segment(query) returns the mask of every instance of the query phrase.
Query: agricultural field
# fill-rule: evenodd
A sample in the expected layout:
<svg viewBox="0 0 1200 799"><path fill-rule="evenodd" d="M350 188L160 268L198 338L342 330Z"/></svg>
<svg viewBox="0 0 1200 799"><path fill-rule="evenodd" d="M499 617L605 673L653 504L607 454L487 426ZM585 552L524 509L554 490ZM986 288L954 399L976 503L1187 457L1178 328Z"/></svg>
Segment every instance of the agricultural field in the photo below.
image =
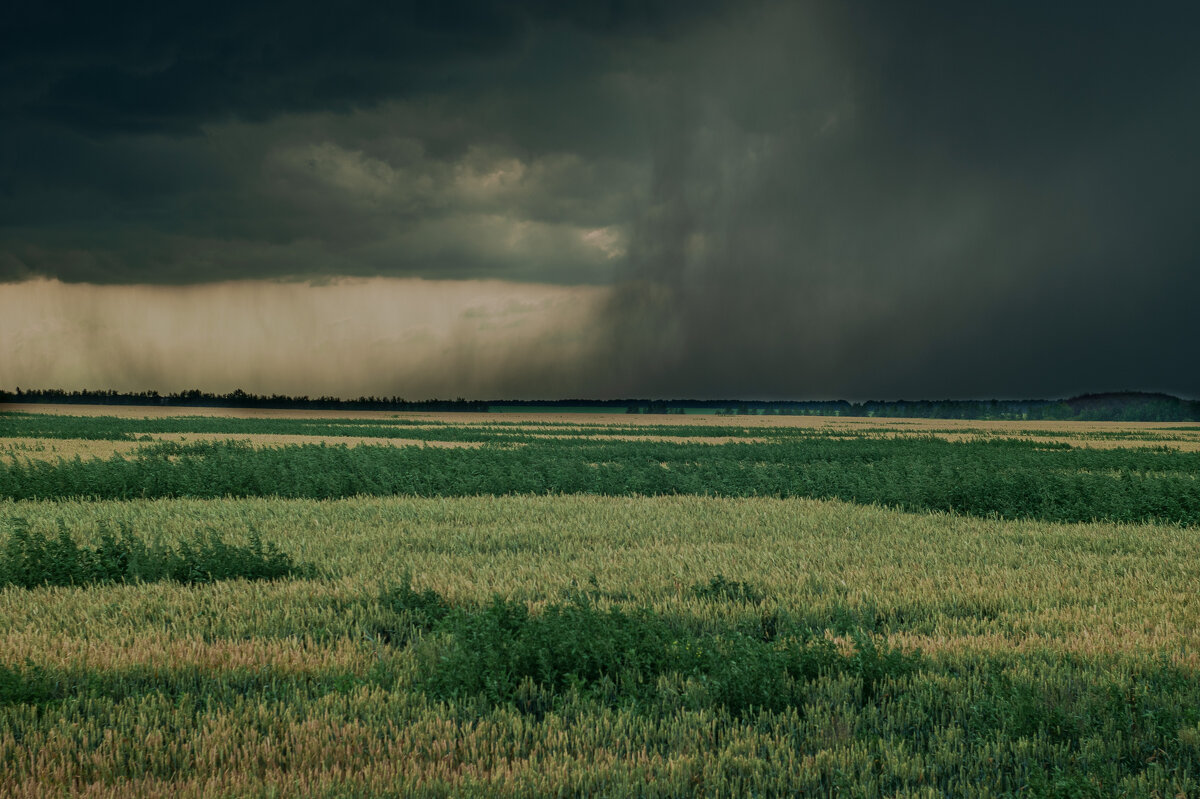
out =
<svg viewBox="0 0 1200 799"><path fill-rule="evenodd" d="M692 416L235 412L6 406L0 417L0 797L515 796L1200 797L1200 425Z"/></svg>

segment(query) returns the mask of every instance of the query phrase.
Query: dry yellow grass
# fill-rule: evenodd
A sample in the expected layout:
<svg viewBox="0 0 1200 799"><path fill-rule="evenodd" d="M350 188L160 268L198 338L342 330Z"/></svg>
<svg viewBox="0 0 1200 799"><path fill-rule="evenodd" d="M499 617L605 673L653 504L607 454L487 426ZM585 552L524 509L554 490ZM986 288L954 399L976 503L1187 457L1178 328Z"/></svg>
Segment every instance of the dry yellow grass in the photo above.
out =
<svg viewBox="0 0 1200 799"><path fill-rule="evenodd" d="M129 456L158 442L240 441L257 448L304 444L396 446L426 446L442 448L472 448L482 446L482 442L372 437L269 434L236 435L217 433L186 433L182 434L147 434L148 441L114 441L75 439L0 438L0 459L7 458L52 461L62 458L106 458L116 455ZM527 435L535 439L580 439L596 441L645 441L686 444L771 443L774 439L764 437L637 435L597 435L539 432L545 428L508 428L505 432L514 435ZM1078 447L1105 449L1148 447L1166 447L1184 452L1200 452L1200 439L1081 439L1064 436L1020 435L1014 433L1006 436L1040 443L1065 443ZM951 441L980 441L991 437L974 433L918 432L898 428L893 431L867 434L872 437L915 436L931 435ZM436 434L437 428L423 428Z"/></svg>
<svg viewBox="0 0 1200 799"><path fill-rule="evenodd" d="M1188 428L1184 433L1200 435L1200 422L1097 422L1075 421L977 420L769 415L722 415L714 413L664 414L583 413L563 412L528 413L419 412L220 408L208 407L124 406L30 404L11 403L0 406L4 411L82 416L113 416L127 418L154 418L188 416L204 416L228 418L309 418L354 420L395 419L423 420L437 423L478 424L516 423L522 425L555 424L594 425L692 425L726 427L802 427L844 429L887 426L902 429L946 429L979 428L1000 436L1023 430L1074 433L1086 432L1147 431Z"/></svg>
<svg viewBox="0 0 1200 799"><path fill-rule="evenodd" d="M137 451L144 444L134 441L116 441L73 439L0 438L0 460L7 458L54 461L59 458L70 459L77 457L85 459L98 457L107 458L115 454L128 455Z"/></svg>
<svg viewBox="0 0 1200 799"><path fill-rule="evenodd" d="M9 404L3 410L37 413L132 418L151 418L201 416L250 419L311 419L342 420L348 423L393 420L431 423L411 428L433 436L446 425L541 438L580 437L599 440L629 440L719 444L732 442L759 443L770 440L768 436L757 437L642 435L635 434L591 435L594 426L632 428L651 426L733 427L745 430L798 428L821 432L848 432L876 436L934 436L954 441L971 441L995 437L1019 438L1031 441L1102 449L1164 446L1186 452L1200 452L1200 423L1036 421L1001 421L794 416L729 416L713 414L660 415L576 413L429 413L370 411L324 411L279 409L193 408L150 406L112 406ZM232 435L191 433L153 436L154 440L248 440L255 446L278 446L303 443L449 446L479 446L474 442L461 442L352 436ZM39 442L28 439L0 439L0 458L7 454L46 459L105 456L137 450L127 442ZM579 426L577 431L564 430L561 425Z"/></svg>
<svg viewBox="0 0 1200 799"><path fill-rule="evenodd" d="M650 716L633 709L566 705L540 719L506 706L480 713L433 702L408 686L419 655L371 638L372 598L410 573L417 588L432 587L460 605L479 605L496 594L538 607L596 579L600 606L643 606L722 627L772 609L830 619L840 612L879 611L881 638L940 662L963 663L995 656L1007 675L1071 692L1083 684L1056 671L1062 662L1168 663L1192 677L1200 667L1199 530L1168 525L1056 524L909 513L830 501L693 497L506 496L453 498L362 498L334 501L270 499L0 502L0 526L19 516L35 531L94 539L102 524L168 540L208 528L236 538L252 527L297 558L327 569L328 577L270 583L235 581L191 587L167 583L0 590L0 664L19 671L31 663L66 673L86 671L122 691L74 694L50 703L0 705L0 797L129 797L661 795L747 796L747 783L766 785L757 795L835 795L811 786L836 775L862 787L862 796L1019 795L1008 785L988 785L996 764L1029 761L1030 739L967 739L959 724L920 727L930 741L921 749L908 734L868 737L866 720L901 712L889 697L863 711L853 710L854 686L840 677L813 682L802 710L738 727L707 710ZM1196 781L1148 766L1111 795L1198 796ZM692 588L718 574L752 583L765 597L762 607L702 598ZM913 696L961 692L967 679L949 668L904 688ZM304 686L333 674L367 678L381 664L400 676L394 684L362 682L308 693ZM951 790L929 784L946 773L958 774ZM1179 729L1178 739L1200 741L1200 727ZM881 774L906 788L882 790ZM1077 674L1105 676L1100 666Z"/></svg>
<svg viewBox="0 0 1200 799"><path fill-rule="evenodd" d="M113 670L141 666L165 670L194 667L213 671L264 668L287 674L302 674L336 669L361 674L371 665L373 653L352 641L344 640L321 643L295 637L208 640L194 636L169 637L155 632L126 628L115 636L102 638L33 630L0 634L1 663L18 665L31 659L46 667Z"/></svg>
<svg viewBox="0 0 1200 799"><path fill-rule="evenodd" d="M289 435L285 434L261 434L239 435L216 433L191 433L169 434L146 434L146 441L116 441L73 439L56 439L0 438L0 458L11 457L18 459L54 461L60 458L106 458L116 455L134 455L143 448L162 442L238 441L259 448L309 444L344 445L351 447L362 445L393 446L427 446L443 448L466 448L482 446L480 442L448 441L375 437Z"/></svg>
<svg viewBox="0 0 1200 799"><path fill-rule="evenodd" d="M153 434L152 438L158 441L190 442L205 441L235 441L246 442L257 448L293 445L316 444L356 446L361 445L392 446L429 446L445 448L478 447L481 442L446 441L381 437L263 434L235 435L220 433L181 433L179 434Z"/></svg>
<svg viewBox="0 0 1200 799"><path fill-rule="evenodd" d="M832 501L685 497L519 497L367 498L333 501L265 499L23 503L0 502L0 519L25 516L36 531L54 532L59 519L80 538L91 538L101 520L172 539L200 528L237 536L250 526L301 560L318 564L339 579L272 583L224 583L194 589L165 584L77 589L0 590L0 662L19 662L25 655L82 657L88 646L182 652L199 640L278 638L281 630L353 626L353 620L330 615L337 602L369 595L382 583L396 582L408 570L418 585L431 587L458 603L483 604L494 594L536 602L559 598L594 575L602 588L659 611L717 617L742 611L693 598L688 586L717 574L754 583L783 608L821 610L832 605L868 606L928 619L938 630L906 630L898 640L945 646L1045 648L1096 653L1200 651L1199 562L1200 530L1163 525L1062 524L909 513Z"/></svg>

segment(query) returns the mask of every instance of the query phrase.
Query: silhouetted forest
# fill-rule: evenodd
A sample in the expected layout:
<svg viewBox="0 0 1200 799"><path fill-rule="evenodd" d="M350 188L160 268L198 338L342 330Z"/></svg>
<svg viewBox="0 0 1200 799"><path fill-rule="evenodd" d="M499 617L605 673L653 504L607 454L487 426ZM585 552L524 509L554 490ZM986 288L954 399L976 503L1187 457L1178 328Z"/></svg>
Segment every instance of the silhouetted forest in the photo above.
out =
<svg viewBox="0 0 1200 799"><path fill-rule="evenodd" d="M383 397L367 396L351 399L326 396L311 398L307 396L265 395L250 394L239 389L227 394L212 394L193 389L177 393L167 394L151 391L125 393L108 390L65 391L58 389L22 390L18 387L15 393L0 390L0 402L95 405L257 408L276 409L432 411L463 411L488 412L490 402L459 398L452 400L433 399L417 401L409 401L399 397Z"/></svg>
<svg viewBox="0 0 1200 799"><path fill-rule="evenodd" d="M318 397L250 394L239 389L227 394L214 394L193 390L165 395L154 391L127 393L108 390L67 391L58 389L20 390L12 392L0 390L0 403L24 403L293 409L470 412L524 408L552 410L601 409L634 414L681 414L692 410L731 415L795 415L909 418L1119 421L1200 421L1200 402L1158 393L1126 392L1083 395L1067 399L987 400L914 400L850 402L844 401L775 401L759 400L623 399L501 400L433 399L412 401L397 397L364 396L352 400L328 396Z"/></svg>
<svg viewBox="0 0 1200 799"><path fill-rule="evenodd" d="M994 420L1167 421L1200 421L1200 403L1164 394L1134 392L1083 395L1069 399L985 400L924 400L868 401L857 403L842 401L703 401L681 400L632 401L627 403L629 413L678 413L686 409L705 409L732 415L760 414L842 416L896 418L924 418Z"/></svg>

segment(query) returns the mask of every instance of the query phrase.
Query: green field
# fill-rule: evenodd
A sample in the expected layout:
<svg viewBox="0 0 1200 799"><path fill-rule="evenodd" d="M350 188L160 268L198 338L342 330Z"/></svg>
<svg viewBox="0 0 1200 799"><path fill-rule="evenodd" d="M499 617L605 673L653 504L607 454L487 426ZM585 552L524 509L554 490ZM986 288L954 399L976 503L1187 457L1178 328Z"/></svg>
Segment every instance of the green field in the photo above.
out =
<svg viewBox="0 0 1200 799"><path fill-rule="evenodd" d="M487 423L420 420L141 418L0 415L0 615L0 796L1048 796L1197 796L1200 784L1200 454L1172 447L1168 431L1058 430L1052 443L991 434L958 441L876 425L856 431L766 426ZM251 443L264 434L471 442L471 447ZM93 457L46 458L19 442L110 442L137 448ZM1153 447L1084 448L1097 435L1155 442Z"/></svg>

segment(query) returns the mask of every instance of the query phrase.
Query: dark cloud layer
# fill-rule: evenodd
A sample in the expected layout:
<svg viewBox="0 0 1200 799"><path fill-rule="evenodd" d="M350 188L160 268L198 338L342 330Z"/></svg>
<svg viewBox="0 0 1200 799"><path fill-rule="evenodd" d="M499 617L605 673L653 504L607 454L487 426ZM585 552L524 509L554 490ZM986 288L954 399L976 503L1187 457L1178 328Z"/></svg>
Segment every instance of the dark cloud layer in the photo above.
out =
<svg viewBox="0 0 1200 799"><path fill-rule="evenodd" d="M0 281L52 276L67 282L181 284L258 278L318 280L338 275L507 280L614 287L580 393L616 395L851 397L1031 396L1126 388L1200 395L1193 303L1200 294L1200 155L1199 13L1184 5L872 3L495 3L299 5L23 5L0 28ZM528 396L562 388L560 378L525 369Z"/></svg>
<svg viewBox="0 0 1200 799"><path fill-rule="evenodd" d="M324 111L342 112L407 95L472 93L536 76L547 64L529 63L525 56L547 36L569 35L578 29L603 40L672 36L714 9L712 3L505 2L501 0L437 3L410 0L392 3L358 2L294 4L240 2L75 4L27 3L10 9L0 34L1 64L14 79L5 85L6 101L22 113L98 134L124 132L197 132L202 125L228 117L260 122L283 112Z"/></svg>

